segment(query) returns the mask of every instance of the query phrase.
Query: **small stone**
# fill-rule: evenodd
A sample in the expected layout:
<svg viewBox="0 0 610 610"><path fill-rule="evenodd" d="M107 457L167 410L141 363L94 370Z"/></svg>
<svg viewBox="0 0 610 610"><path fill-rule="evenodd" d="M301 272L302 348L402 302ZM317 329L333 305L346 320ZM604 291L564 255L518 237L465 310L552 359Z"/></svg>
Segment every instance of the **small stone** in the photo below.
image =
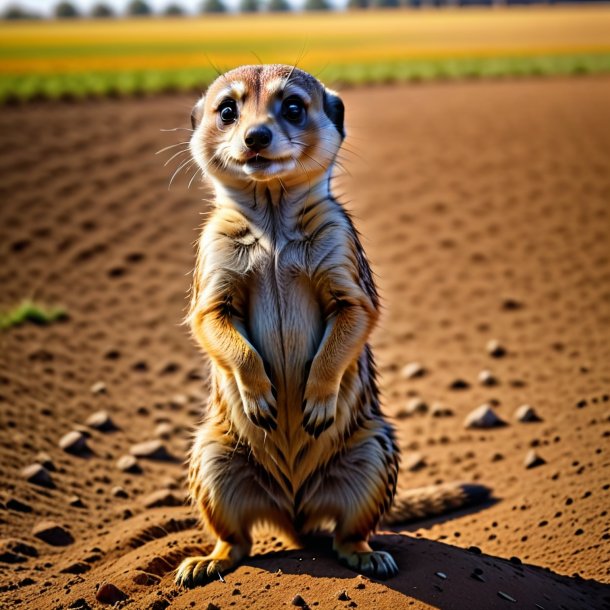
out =
<svg viewBox="0 0 610 610"><path fill-rule="evenodd" d="M97 591L96 596L97 601L104 604L115 604L118 602L128 599L127 595L112 583L104 582Z"/></svg>
<svg viewBox="0 0 610 610"><path fill-rule="evenodd" d="M302 596L300 594L296 594L293 598L291 602L293 606L302 607L306 607L306 603Z"/></svg>
<svg viewBox="0 0 610 610"><path fill-rule="evenodd" d="M147 441L133 445L130 449L130 453L132 456L154 460L168 461L173 459L171 455L167 450L164 444L158 440L150 440L152 441Z"/></svg>
<svg viewBox="0 0 610 610"><path fill-rule="evenodd" d="M165 489L151 493L143 499L143 503L146 508L169 507L182 506L184 503L184 498L175 492Z"/></svg>
<svg viewBox="0 0 610 610"><path fill-rule="evenodd" d="M175 409L179 409L186 406L188 403L188 396L184 394L177 394L172 397L170 401L170 406Z"/></svg>
<svg viewBox="0 0 610 610"><path fill-rule="evenodd" d="M515 299L511 298L507 298L502 301L502 310L507 311L514 311L519 310L523 308L523 303Z"/></svg>
<svg viewBox="0 0 610 610"><path fill-rule="evenodd" d="M449 389L452 390L465 390L470 388L470 384L466 381L462 379L456 379L449 384Z"/></svg>
<svg viewBox="0 0 610 610"><path fill-rule="evenodd" d="M543 419L538 415L533 407L529 405L525 404L518 408L515 412L515 417L519 422L528 423L535 422L539 422Z"/></svg>
<svg viewBox="0 0 610 610"><path fill-rule="evenodd" d="M464 420L464 426L467 428L491 428L505 426L506 422L499 418L493 409L489 404L484 404L470 412Z"/></svg>
<svg viewBox="0 0 610 610"><path fill-rule="evenodd" d="M425 457L421 454L416 453L412 455L412 457L406 461L405 466L406 469L411 472L415 472L423 469L427 466L427 462Z"/></svg>
<svg viewBox="0 0 610 610"><path fill-rule="evenodd" d="M117 430L117 426L115 425L107 411L101 410L94 413L88 417L86 421L86 425L101 432L108 432L112 431Z"/></svg>
<svg viewBox="0 0 610 610"><path fill-rule="evenodd" d="M91 610L91 607L88 603L84 598L78 598L69 605L68 608L72 610Z"/></svg>
<svg viewBox="0 0 610 610"><path fill-rule="evenodd" d="M345 589L340 591L337 594L337 600L342 601L348 601L351 599L348 594L346 590Z"/></svg>
<svg viewBox="0 0 610 610"><path fill-rule="evenodd" d="M175 430L175 428L171 423L167 422L162 422L156 426L154 433L155 436L164 440L170 439Z"/></svg>
<svg viewBox="0 0 610 610"><path fill-rule="evenodd" d="M498 596L503 599L512 603L517 603L517 600L512 597L506 593L502 592L503 591L498 591Z"/></svg>
<svg viewBox="0 0 610 610"><path fill-rule="evenodd" d="M91 566L85 562L77 561L60 570L61 573L78 574L82 574L90 570Z"/></svg>
<svg viewBox="0 0 610 610"><path fill-rule="evenodd" d="M436 576L444 580L447 579L447 575L445 573L438 571L440 572L436 572L435 575Z"/></svg>
<svg viewBox="0 0 610 610"><path fill-rule="evenodd" d="M452 409L440 403L436 403L432 405L430 413L431 416L436 418L451 417L455 414Z"/></svg>
<svg viewBox="0 0 610 610"><path fill-rule="evenodd" d="M493 339L488 342L486 346L486 349L489 355L495 358L500 358L506 355L507 351L505 347L497 340Z"/></svg>
<svg viewBox="0 0 610 610"><path fill-rule="evenodd" d="M73 507L79 508L83 508L86 506L80 497L80 496L76 495L73 495L68 498L68 504Z"/></svg>
<svg viewBox="0 0 610 610"><path fill-rule="evenodd" d="M406 406L406 412L410 415L424 414L428 412L429 408L428 404L420 398L414 398L409 400Z"/></svg>
<svg viewBox="0 0 610 610"><path fill-rule="evenodd" d="M153 601L151 605L148 607L148 610L165 610L170 606L170 602L168 600L164 599L158 599L154 601ZM220 610L219 608L215 606L215 610Z"/></svg>
<svg viewBox="0 0 610 610"><path fill-rule="evenodd" d="M139 570L137 570L132 577L132 581L136 584L144 586L149 586L156 585L160 581L160 577L156 575L146 572Z"/></svg>
<svg viewBox="0 0 610 610"><path fill-rule="evenodd" d="M46 468L50 472L56 471L56 467L49 454L41 451L37 454L36 458L36 462L40 464Z"/></svg>
<svg viewBox="0 0 610 610"><path fill-rule="evenodd" d="M75 455L82 455L90 452L87 442L86 436L80 431L73 430L62 436L58 444L60 448L66 452Z"/></svg>
<svg viewBox="0 0 610 610"><path fill-rule="evenodd" d="M133 474L137 474L143 472L138 462L136 457L132 455L124 455L117 460L116 465L119 470L129 473Z"/></svg>
<svg viewBox="0 0 610 610"><path fill-rule="evenodd" d="M35 525L32 531L33 535L43 541L52 546L67 546L73 543L74 539L70 532L62 526L52 521L42 521Z"/></svg>
<svg viewBox="0 0 610 610"><path fill-rule="evenodd" d="M498 383L498 381L491 371L487 370L482 370L478 376L478 380L481 385L488 387L496 386Z"/></svg>
<svg viewBox="0 0 610 610"><path fill-rule="evenodd" d="M504 455L501 453L497 452L492 455L491 461L494 462L502 461L504 459Z"/></svg>
<svg viewBox="0 0 610 610"><path fill-rule="evenodd" d="M90 389L91 393L95 395L106 394L107 392L107 388L105 383L101 381L98 381L92 385Z"/></svg>
<svg viewBox="0 0 610 610"><path fill-rule="evenodd" d="M48 488L54 488L55 485L51 476L47 469L40 464L34 463L22 469L21 474L29 483Z"/></svg>
<svg viewBox="0 0 610 610"><path fill-rule="evenodd" d="M534 468L546 464L546 460L539 455L537 453L535 450L530 450L527 454L524 463L525 467L528 469Z"/></svg>
<svg viewBox="0 0 610 610"><path fill-rule="evenodd" d="M33 510L31 506L15 498L10 498L6 503L6 508L13 511L23 513L31 513Z"/></svg>
<svg viewBox="0 0 610 610"><path fill-rule="evenodd" d="M122 498L124 499L129 497L129 495L125 489L123 487L119 486L114 486L111 491L111 494L113 497Z"/></svg>
<svg viewBox="0 0 610 610"><path fill-rule="evenodd" d="M422 378L427 372L425 368L421 364L417 362L413 362L404 366L401 372L403 378L408 379Z"/></svg>
<svg viewBox="0 0 610 610"><path fill-rule="evenodd" d="M209 602L205 610L221 610L220 607L215 604L211 602Z"/></svg>

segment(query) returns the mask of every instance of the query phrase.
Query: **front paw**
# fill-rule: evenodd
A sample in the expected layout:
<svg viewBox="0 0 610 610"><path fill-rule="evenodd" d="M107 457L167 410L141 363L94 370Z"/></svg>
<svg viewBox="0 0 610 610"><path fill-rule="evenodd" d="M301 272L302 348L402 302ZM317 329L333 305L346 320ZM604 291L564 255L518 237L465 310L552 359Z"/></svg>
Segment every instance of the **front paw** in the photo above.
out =
<svg viewBox="0 0 610 610"><path fill-rule="evenodd" d="M337 393L334 392L323 395L309 395L306 393L303 404L303 418L302 425L305 431L316 438L318 438L322 432L330 427L335 422L337 403Z"/></svg>
<svg viewBox="0 0 610 610"><path fill-rule="evenodd" d="M240 385L240 393L245 414L251 423L268 431L277 429L277 408L276 401L271 383L267 381L262 388L256 390Z"/></svg>

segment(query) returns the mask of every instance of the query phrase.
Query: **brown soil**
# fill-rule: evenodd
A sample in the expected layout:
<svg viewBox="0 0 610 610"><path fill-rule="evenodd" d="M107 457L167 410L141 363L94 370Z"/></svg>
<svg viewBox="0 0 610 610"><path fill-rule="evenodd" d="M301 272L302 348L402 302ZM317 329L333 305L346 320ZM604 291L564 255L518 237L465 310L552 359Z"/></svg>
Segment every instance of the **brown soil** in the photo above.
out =
<svg viewBox="0 0 610 610"><path fill-rule="evenodd" d="M360 229L383 295L386 312L374 338L388 415L395 417L404 456L400 488L457 480L481 482L493 488L494 502L378 536L376 544L394 551L401 574L384 583L364 579L335 563L324 538L306 550L288 550L270 532L260 532L254 556L221 581L188 592L175 588L171 572L185 555L210 544L187 506L145 508L148 495L163 488L173 494L164 500L182 502L189 431L200 416L206 393L204 361L182 325L195 239L208 192L183 174L168 191L172 149L156 157L157 149L185 139L188 132L163 132L159 129L188 125L192 96L3 108L0 117L0 234L2 307L9 308L26 297L67 308L70 319L47 326L27 324L0 333L0 607L71 608L103 607L95 592L104 581L114 584L129 598L121 604L131 608L288 608L299 593L311 608L602 608L610 605L610 459L610 121L610 79L597 79L474 83L356 89L345 92L349 134L342 160L348 172L337 184ZM141 474L122 473L115 463L132 445L162 435L170 457L140 460ZM508 426L474 432L463 427L464 416L489 400ZM41 450L52 458L54 489L26 483L20 470L40 459ZM53 546L32 535L34 526L48 519L69 530L68 546ZM87 430L90 453L73 456L58 447L59 438L73 429ZM413 396L449 407L444 416L407 414L405 404ZM86 419L101 408L107 410L118 428L104 433L85 426ZM513 412L524 403L533 405L543 422L517 423ZM406 380L400 370L413 360L423 364L426 375ZM527 470L523 460L532 447L547 463ZM507 354L495 359L485 349L492 338L504 345ZM496 386L481 386L477 377L486 368L497 377Z"/></svg>

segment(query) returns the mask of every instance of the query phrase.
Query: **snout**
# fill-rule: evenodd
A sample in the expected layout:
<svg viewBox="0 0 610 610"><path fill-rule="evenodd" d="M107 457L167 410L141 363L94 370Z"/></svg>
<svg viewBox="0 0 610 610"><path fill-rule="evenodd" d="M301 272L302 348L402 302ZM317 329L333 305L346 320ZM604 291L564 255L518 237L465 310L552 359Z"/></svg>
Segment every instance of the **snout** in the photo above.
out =
<svg viewBox="0 0 610 610"><path fill-rule="evenodd" d="M245 132L244 139L244 144L249 150L257 153L266 148L271 144L273 136L271 131L266 125L258 125L251 127Z"/></svg>

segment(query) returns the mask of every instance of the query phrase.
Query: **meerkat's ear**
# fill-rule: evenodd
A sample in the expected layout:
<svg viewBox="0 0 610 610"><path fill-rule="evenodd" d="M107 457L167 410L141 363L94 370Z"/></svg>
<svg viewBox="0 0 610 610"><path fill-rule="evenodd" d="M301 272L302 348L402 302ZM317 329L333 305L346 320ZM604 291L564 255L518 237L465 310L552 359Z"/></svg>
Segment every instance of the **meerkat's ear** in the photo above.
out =
<svg viewBox="0 0 610 610"><path fill-rule="evenodd" d="M191 115L191 124L194 131L201 121L203 114L203 110L204 106L205 96L202 96L195 105L192 110Z"/></svg>
<svg viewBox="0 0 610 610"><path fill-rule="evenodd" d="M345 138L344 119L345 110L344 109L344 105L337 93L329 89L325 89L324 96L324 111L334 125L341 136L342 139Z"/></svg>

